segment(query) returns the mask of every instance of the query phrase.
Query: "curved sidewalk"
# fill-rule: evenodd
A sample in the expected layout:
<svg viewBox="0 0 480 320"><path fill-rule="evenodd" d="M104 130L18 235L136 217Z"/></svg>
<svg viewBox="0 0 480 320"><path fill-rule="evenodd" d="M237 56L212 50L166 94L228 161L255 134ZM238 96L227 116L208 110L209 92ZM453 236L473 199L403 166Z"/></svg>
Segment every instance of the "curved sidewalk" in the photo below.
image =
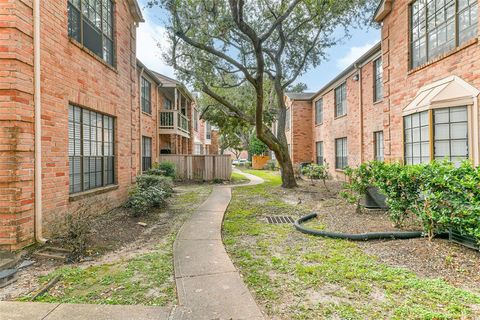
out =
<svg viewBox="0 0 480 320"><path fill-rule="evenodd" d="M174 258L175 274L179 303L179 308L175 319L264 319L260 310L225 250L221 236L222 225L224 214L231 200L231 187L253 185L262 183L264 179L245 173L239 172L251 180L249 184L230 186L216 186L207 200L201 205L190 219L181 227L174 244Z"/></svg>

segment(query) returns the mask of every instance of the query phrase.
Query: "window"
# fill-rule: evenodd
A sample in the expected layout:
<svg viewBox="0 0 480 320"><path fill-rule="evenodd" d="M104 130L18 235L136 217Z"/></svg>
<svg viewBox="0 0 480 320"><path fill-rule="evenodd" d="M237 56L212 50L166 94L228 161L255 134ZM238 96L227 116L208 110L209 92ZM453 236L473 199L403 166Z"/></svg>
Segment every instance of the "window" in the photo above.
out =
<svg viewBox="0 0 480 320"><path fill-rule="evenodd" d="M193 114L193 120L194 126L194 130L198 132L198 113L197 109L194 109Z"/></svg>
<svg viewBox="0 0 480 320"><path fill-rule="evenodd" d="M444 158L456 163L466 160L469 156L468 145L468 120L467 107L452 107L454 108L433 109L434 135L434 158Z"/></svg>
<svg viewBox="0 0 480 320"><path fill-rule="evenodd" d="M382 60L383 59L379 58L378 59L374 61L373 66L374 64L374 102L382 101L383 97L383 73Z"/></svg>
<svg viewBox="0 0 480 320"><path fill-rule="evenodd" d="M151 84L146 78L142 77L141 80L141 103L142 111L146 113L151 114Z"/></svg>
<svg viewBox="0 0 480 320"><path fill-rule="evenodd" d="M290 130L291 113L290 109L287 109L286 111L285 126L285 130L288 131Z"/></svg>
<svg viewBox="0 0 480 320"><path fill-rule="evenodd" d="M340 138L335 140L335 153L336 157L335 168L341 170L345 169L348 165L348 161L347 142L347 138Z"/></svg>
<svg viewBox="0 0 480 320"><path fill-rule="evenodd" d="M404 117L404 124L405 160L407 164L416 164L428 162L430 161L430 143L429 120L429 111L426 111L414 114Z"/></svg>
<svg viewBox="0 0 480 320"><path fill-rule="evenodd" d="M206 138L207 140L211 140L211 127L210 123L206 122Z"/></svg>
<svg viewBox="0 0 480 320"><path fill-rule="evenodd" d="M383 131L377 131L379 132L374 132L374 148L375 146L374 152L374 156L375 160L380 161L384 161L384 136Z"/></svg>
<svg viewBox="0 0 480 320"><path fill-rule="evenodd" d="M167 98L165 98L164 101L164 110L171 110L172 108L172 101Z"/></svg>
<svg viewBox="0 0 480 320"><path fill-rule="evenodd" d="M318 124L322 124L323 122L323 99L320 99L315 102L315 123Z"/></svg>
<svg viewBox="0 0 480 320"><path fill-rule="evenodd" d="M346 83L344 83L335 89L335 117L338 117L346 115L347 111L346 90Z"/></svg>
<svg viewBox="0 0 480 320"><path fill-rule="evenodd" d="M458 46L477 36L478 20L478 0L417 0L410 5L410 33L411 67L415 68L444 53L449 51Z"/></svg>
<svg viewBox="0 0 480 320"><path fill-rule="evenodd" d="M316 142L316 163L319 165L324 165L324 153L323 142Z"/></svg>
<svg viewBox="0 0 480 320"><path fill-rule="evenodd" d="M143 136L142 139L142 171L146 171L150 169L152 165L152 138Z"/></svg>
<svg viewBox="0 0 480 320"><path fill-rule="evenodd" d="M69 105L69 171L70 193L76 193L109 185L114 184L114 121L113 117L104 115L75 106Z"/></svg>
<svg viewBox="0 0 480 320"><path fill-rule="evenodd" d="M71 38L74 39L110 65L114 65L113 19L114 9L113 0L68 0L68 33Z"/></svg>

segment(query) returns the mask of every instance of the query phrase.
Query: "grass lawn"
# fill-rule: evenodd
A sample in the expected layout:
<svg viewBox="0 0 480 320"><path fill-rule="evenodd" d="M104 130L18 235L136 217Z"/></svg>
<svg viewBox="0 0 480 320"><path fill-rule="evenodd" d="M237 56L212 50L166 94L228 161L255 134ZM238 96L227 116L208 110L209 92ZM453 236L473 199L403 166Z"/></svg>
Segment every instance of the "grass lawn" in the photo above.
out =
<svg viewBox="0 0 480 320"><path fill-rule="evenodd" d="M248 181L250 180L243 175L236 172L232 172L231 176L230 181L235 184L242 183L250 182Z"/></svg>
<svg viewBox="0 0 480 320"><path fill-rule="evenodd" d="M309 213L310 209L302 205L289 204L282 200L282 194L289 191L280 190L280 176L274 172L249 170L248 172L264 178L267 182L261 185L236 188L233 192L233 199L226 214L223 233L225 245L230 256L243 275L245 281L259 303L270 317L276 319L480 319L480 296L452 286L442 280L421 278L409 270L388 266L379 262L374 256L367 255L357 244L343 240L327 239L305 235L298 232L290 225L268 225L263 218L267 215L285 215L298 216Z"/></svg>
<svg viewBox="0 0 480 320"><path fill-rule="evenodd" d="M184 186L185 190L181 193L174 196L167 211L172 209L175 213L170 222L171 226L158 243L148 252L136 255L127 259L120 258L109 263L92 265L87 267L83 266L69 266L63 267L41 278L41 283L46 283L57 275L61 275L61 281L44 295L39 297L35 301L48 302L71 303L112 304L131 305L135 304L165 306L170 306L176 303L176 296L173 269L173 242L180 227L198 205L203 202L212 190L211 186L205 185ZM30 296L25 296L19 300L30 301Z"/></svg>

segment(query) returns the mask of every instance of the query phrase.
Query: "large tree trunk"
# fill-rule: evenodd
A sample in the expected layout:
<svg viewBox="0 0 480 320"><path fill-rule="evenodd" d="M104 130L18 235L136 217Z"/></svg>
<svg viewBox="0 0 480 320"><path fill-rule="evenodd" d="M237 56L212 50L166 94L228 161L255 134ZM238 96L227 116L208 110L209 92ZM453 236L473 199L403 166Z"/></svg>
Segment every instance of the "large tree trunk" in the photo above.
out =
<svg viewBox="0 0 480 320"><path fill-rule="evenodd" d="M295 175L292 163L289 156L287 151L287 157L282 159L282 160L278 159L279 164L281 168L282 186L284 188L295 188L297 185L296 178L295 180Z"/></svg>

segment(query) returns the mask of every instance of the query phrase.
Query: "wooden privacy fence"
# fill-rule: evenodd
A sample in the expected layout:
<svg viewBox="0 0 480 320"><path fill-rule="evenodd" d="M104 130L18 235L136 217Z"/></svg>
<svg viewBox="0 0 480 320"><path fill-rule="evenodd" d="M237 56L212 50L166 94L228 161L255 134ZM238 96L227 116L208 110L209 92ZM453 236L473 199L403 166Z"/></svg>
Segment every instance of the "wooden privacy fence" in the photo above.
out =
<svg viewBox="0 0 480 320"><path fill-rule="evenodd" d="M184 180L200 180L204 181L219 180L230 180L232 171L231 157L228 155L165 155L161 154L159 158L159 162L169 161L175 164L177 178Z"/></svg>

